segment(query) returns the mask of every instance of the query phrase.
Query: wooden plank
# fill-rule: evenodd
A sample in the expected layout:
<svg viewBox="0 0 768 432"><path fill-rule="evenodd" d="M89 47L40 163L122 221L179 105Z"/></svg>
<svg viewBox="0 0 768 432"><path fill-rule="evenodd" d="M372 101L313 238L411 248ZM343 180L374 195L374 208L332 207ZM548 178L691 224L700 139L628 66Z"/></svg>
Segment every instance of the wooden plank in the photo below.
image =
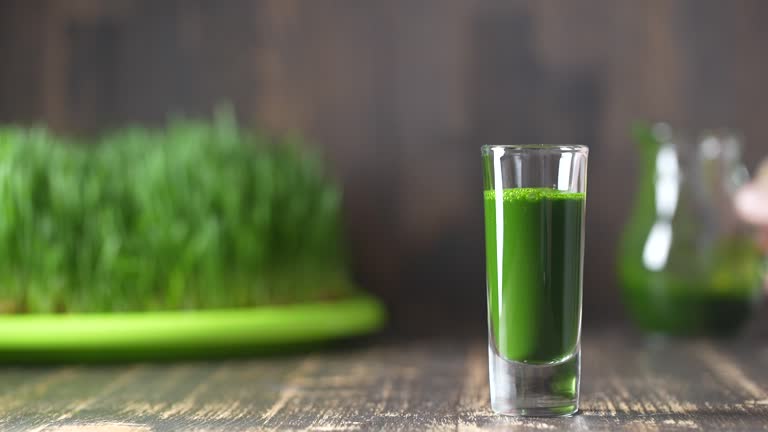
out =
<svg viewBox="0 0 768 432"><path fill-rule="evenodd" d="M616 331L585 333L581 412L572 418L526 419L497 416L489 408L486 343L482 340L465 342L425 340L406 343L381 342L365 347L351 347L335 351L288 357L175 364L147 364L116 366L73 366L53 368L9 368L0 372L0 428L4 430L69 431L113 430L118 431L208 430L212 431L281 430L357 431L362 430L574 430L609 431L620 430L658 431L697 430L768 430L768 374L764 369L768 353L762 337L727 343L702 341L658 343Z"/></svg>

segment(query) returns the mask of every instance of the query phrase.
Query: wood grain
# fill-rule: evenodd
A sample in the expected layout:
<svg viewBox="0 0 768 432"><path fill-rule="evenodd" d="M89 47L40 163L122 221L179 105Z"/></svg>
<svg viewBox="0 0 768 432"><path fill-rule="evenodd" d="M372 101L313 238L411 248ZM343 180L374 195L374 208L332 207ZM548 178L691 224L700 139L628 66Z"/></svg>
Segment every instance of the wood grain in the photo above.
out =
<svg viewBox="0 0 768 432"><path fill-rule="evenodd" d="M48 368L10 367L0 371L0 429L10 431L113 431L118 432L186 430L230 431L265 430L365 431L370 430L466 431L497 430L590 430L595 431L768 430L768 374L764 367L768 359L766 339L761 336L730 343L706 341L658 343L614 330L585 334L581 411L575 417L523 419L497 416L489 410L486 341L429 340L405 342L372 342L368 345L288 357L176 364L142 364L117 366L67 366Z"/></svg>

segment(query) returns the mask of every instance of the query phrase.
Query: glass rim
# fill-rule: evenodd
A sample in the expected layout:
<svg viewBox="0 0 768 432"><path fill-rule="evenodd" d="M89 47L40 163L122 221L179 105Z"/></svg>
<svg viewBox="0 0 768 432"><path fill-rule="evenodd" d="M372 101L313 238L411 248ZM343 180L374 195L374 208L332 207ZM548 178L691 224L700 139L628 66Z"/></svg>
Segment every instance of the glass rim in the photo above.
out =
<svg viewBox="0 0 768 432"><path fill-rule="evenodd" d="M480 146L482 151L487 151L491 149L500 149L523 152L524 151L552 151L564 153L589 153L589 147L585 145L573 144L507 144L495 145L489 144Z"/></svg>

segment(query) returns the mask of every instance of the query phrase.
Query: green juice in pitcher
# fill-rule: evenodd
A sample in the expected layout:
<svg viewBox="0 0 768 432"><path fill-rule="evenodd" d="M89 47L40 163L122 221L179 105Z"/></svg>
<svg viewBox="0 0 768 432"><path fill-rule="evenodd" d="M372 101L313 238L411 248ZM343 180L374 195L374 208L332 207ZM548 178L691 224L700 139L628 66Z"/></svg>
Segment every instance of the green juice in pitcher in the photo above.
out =
<svg viewBox="0 0 768 432"><path fill-rule="evenodd" d="M585 194L567 192L544 188L513 188L484 191L487 271L488 306L492 341L498 353L508 360L529 363L555 363L575 353L579 335L581 286L582 274L581 257L583 245L583 222Z"/></svg>
<svg viewBox="0 0 768 432"><path fill-rule="evenodd" d="M761 254L749 239L723 239L710 250L688 247L673 247L664 270L654 271L645 265L641 252L645 249L642 244L632 247L634 239L629 235L625 240L624 252L619 264L619 274L623 284L624 301L636 323L643 329L651 333L684 336L706 335L719 336L733 334L746 323L761 298L760 281Z"/></svg>
<svg viewBox="0 0 768 432"><path fill-rule="evenodd" d="M748 228L741 223L733 210L732 195L746 179L746 171L741 162L739 139L728 131L707 132L696 141L689 141L684 135L665 124L657 124L653 128L639 127L634 131L640 154L640 177L632 211L623 233L618 260L618 275L623 291L624 304L637 325L648 333L681 336L722 335L733 334L747 322L762 298L761 275L764 269L764 262Z"/></svg>

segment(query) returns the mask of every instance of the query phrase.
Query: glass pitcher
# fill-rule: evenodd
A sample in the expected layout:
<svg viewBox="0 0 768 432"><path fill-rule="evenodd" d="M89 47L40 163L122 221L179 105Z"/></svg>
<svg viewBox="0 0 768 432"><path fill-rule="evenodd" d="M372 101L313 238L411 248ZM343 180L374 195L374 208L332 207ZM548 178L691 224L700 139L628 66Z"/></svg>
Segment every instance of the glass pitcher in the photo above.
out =
<svg viewBox="0 0 768 432"><path fill-rule="evenodd" d="M706 132L693 144L665 124L658 124L651 128L636 128L634 136L639 145L641 156L640 182L631 217L624 231L619 258L619 277L623 286L624 301L632 317L641 328L652 333L679 335L722 335L734 333L746 322L761 297L761 273L763 269L763 259L748 228L740 223L733 208L732 198L737 188L748 180L746 170L742 163L739 138L726 131Z"/></svg>

